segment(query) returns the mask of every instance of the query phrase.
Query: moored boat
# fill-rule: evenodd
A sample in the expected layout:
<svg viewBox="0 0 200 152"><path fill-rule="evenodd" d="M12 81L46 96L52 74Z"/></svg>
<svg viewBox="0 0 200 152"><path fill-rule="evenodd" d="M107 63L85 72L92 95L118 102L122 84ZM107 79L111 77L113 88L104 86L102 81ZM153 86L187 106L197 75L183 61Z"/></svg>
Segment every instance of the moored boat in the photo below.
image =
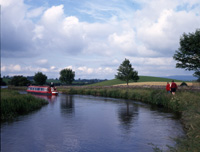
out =
<svg viewBox="0 0 200 152"><path fill-rule="evenodd" d="M50 86L28 86L27 91L29 93L38 94L53 95L58 95L58 93L56 87L52 86L54 87Z"/></svg>

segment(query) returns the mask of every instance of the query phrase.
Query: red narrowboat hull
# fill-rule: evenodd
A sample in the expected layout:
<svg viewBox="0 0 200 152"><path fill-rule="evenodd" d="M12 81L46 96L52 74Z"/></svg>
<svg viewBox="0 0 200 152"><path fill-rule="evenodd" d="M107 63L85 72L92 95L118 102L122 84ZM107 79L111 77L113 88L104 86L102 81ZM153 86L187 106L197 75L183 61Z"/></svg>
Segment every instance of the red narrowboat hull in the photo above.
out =
<svg viewBox="0 0 200 152"><path fill-rule="evenodd" d="M30 93L36 94L51 95L58 95L58 93L55 87L43 86L30 86L27 88L27 92Z"/></svg>

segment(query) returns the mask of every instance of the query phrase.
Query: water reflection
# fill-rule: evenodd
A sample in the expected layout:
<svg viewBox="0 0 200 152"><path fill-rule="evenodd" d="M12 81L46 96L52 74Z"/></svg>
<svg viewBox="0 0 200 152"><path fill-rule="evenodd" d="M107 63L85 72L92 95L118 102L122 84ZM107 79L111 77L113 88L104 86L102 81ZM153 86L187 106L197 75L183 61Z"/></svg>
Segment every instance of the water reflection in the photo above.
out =
<svg viewBox="0 0 200 152"><path fill-rule="evenodd" d="M134 119L135 121L138 117L138 105L130 103L130 101L126 101L125 104L120 106L118 110L118 118L121 125L123 129L126 133L130 133L128 132L130 131L134 124Z"/></svg>
<svg viewBox="0 0 200 152"><path fill-rule="evenodd" d="M136 105L130 104L130 102L129 101L125 102L125 104L127 106L120 106L118 114L119 114L120 123L121 122L123 123L121 124L127 125L131 124L133 119L136 117L137 117L138 113L138 106Z"/></svg>
<svg viewBox="0 0 200 152"><path fill-rule="evenodd" d="M74 105L74 100L72 95L67 95L69 96L61 96L60 101L61 113L64 114L73 114L74 112L74 108L75 110Z"/></svg>
<svg viewBox="0 0 200 152"><path fill-rule="evenodd" d="M53 103L56 102L57 98L57 96L43 95L33 94L33 96L47 100L49 103Z"/></svg>

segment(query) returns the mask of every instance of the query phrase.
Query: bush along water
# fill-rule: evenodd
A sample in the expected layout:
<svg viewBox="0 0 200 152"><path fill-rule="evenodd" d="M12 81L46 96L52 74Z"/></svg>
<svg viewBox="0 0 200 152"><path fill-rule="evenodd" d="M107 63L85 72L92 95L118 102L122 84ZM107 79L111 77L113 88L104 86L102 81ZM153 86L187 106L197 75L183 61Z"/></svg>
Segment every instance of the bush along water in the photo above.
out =
<svg viewBox="0 0 200 152"><path fill-rule="evenodd" d="M31 95L24 94L20 94L16 91L6 89L2 89L1 92L1 121L11 120L16 117L16 116L25 114L29 112L40 108L44 105L48 104L48 101L47 101L43 99L37 98Z"/></svg>
<svg viewBox="0 0 200 152"><path fill-rule="evenodd" d="M73 88L68 88L60 89L61 92L69 94L76 94L89 95L109 97L115 98L119 98L135 100L164 107L173 110L174 112L178 112L181 113L181 119L183 123L186 133L186 137L181 138L177 139L177 144L176 148L170 147L170 151L187 152L199 152L200 150L200 93L198 92L186 91L179 91L174 95L172 95L161 89L137 88L131 88L103 87L90 87L92 88L86 87L71 87Z"/></svg>

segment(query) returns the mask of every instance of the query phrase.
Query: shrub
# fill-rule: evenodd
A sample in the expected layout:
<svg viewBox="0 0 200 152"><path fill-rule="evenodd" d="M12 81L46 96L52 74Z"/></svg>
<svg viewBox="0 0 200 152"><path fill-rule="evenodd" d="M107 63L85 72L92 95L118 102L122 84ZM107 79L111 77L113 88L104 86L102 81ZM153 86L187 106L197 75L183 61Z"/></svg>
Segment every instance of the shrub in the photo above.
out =
<svg viewBox="0 0 200 152"><path fill-rule="evenodd" d="M187 83L183 82L182 82L180 86L188 86Z"/></svg>

